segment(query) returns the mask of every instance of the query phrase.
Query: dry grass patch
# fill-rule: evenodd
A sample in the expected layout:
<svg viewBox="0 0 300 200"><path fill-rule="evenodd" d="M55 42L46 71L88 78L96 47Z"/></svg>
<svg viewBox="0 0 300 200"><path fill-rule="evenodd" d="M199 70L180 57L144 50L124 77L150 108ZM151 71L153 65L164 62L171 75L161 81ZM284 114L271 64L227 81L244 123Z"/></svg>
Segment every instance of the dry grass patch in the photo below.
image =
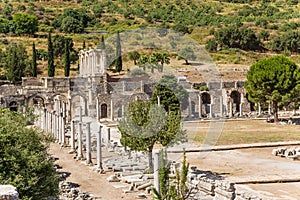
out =
<svg viewBox="0 0 300 200"><path fill-rule="evenodd" d="M296 140L300 140L300 135L299 126L295 125L285 125L270 123L268 123L263 120L243 120L239 121L225 121L224 125L220 135L217 139L217 145L222 145L245 144L250 143L271 142L292 141ZM185 123L184 127L187 131L189 140L195 142L199 145L203 143L204 139L208 136L206 136L210 126L215 128L216 124L215 123L203 122L196 123Z"/></svg>

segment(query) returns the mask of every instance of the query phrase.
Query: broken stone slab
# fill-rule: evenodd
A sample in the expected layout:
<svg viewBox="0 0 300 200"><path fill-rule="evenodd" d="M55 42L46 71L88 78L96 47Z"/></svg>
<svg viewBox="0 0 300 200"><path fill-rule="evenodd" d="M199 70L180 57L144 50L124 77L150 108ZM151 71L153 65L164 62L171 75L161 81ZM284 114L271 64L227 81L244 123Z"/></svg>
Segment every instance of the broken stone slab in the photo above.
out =
<svg viewBox="0 0 300 200"><path fill-rule="evenodd" d="M130 189L124 190L122 191L126 194L127 193L129 193L134 191L134 186L132 185L128 188Z"/></svg>
<svg viewBox="0 0 300 200"><path fill-rule="evenodd" d="M154 174L144 174L143 177L144 180L154 179Z"/></svg>
<svg viewBox="0 0 300 200"><path fill-rule="evenodd" d="M146 189L148 187L153 185L154 184L150 181L146 183L137 187L138 190Z"/></svg>
<svg viewBox="0 0 300 200"><path fill-rule="evenodd" d="M112 175L110 176L106 179L110 182L120 182L120 180L116 175Z"/></svg>

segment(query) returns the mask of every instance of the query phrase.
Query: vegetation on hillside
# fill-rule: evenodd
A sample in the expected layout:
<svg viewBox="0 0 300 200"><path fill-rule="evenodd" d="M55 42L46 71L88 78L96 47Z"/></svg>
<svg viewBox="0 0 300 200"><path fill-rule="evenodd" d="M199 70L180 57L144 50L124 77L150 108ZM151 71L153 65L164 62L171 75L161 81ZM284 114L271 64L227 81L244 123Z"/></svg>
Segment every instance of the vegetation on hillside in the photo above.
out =
<svg viewBox="0 0 300 200"><path fill-rule="evenodd" d="M1 3L2 7L0 14L0 32L2 36L0 40L0 48L4 49L12 41L23 41L28 53L32 42L35 42L38 56L40 51L42 57L47 51L47 40L44 36L51 30L53 37L72 37L73 50L70 49L70 61L73 66L77 67L75 56L82 47L83 40L87 47L94 47L99 43L104 33L106 38L115 33L138 28L142 29L147 26L173 29L181 34L185 34L196 40L200 44L207 47L216 63L251 64L261 58L270 56L262 53L283 53L287 55L297 55L299 51L299 30L300 24L299 17L298 0L291 0L285 1L279 0L265 1L249 0L203 1L189 0L181 1L177 0L163 1L156 0L152 1L142 0L118 0L98 1L94 0L52 1L39 2L22 0L18 1L5 1ZM55 55L56 74L59 73L63 74L63 64L60 60L63 53L64 45L60 44L59 47L53 47L62 51L60 56ZM46 64L42 58L38 63L38 68L45 71ZM298 62L298 56L293 56L294 61ZM167 34L162 30L161 34ZM187 63L189 59L185 59Z"/></svg>

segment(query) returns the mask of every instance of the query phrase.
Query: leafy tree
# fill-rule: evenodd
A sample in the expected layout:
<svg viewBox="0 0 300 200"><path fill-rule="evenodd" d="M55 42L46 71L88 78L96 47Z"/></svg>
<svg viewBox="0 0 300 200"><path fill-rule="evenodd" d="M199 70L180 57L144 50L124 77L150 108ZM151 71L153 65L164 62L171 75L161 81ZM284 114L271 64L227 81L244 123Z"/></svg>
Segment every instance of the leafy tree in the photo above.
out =
<svg viewBox="0 0 300 200"><path fill-rule="evenodd" d="M117 35L116 46L116 59L115 64L116 66L115 71L117 72L121 72L122 70L122 59L121 46L120 35L118 31Z"/></svg>
<svg viewBox="0 0 300 200"><path fill-rule="evenodd" d="M64 59L64 73L65 77L69 77L70 71L70 52L69 48L70 44L68 43L70 42L67 38L65 42L65 46L64 50L65 48Z"/></svg>
<svg viewBox="0 0 300 200"><path fill-rule="evenodd" d="M10 20L12 19L12 16L11 16L13 9L13 5L9 3L5 3L4 7L2 11L3 17Z"/></svg>
<svg viewBox="0 0 300 200"><path fill-rule="evenodd" d="M181 57L186 61L184 62L188 65L190 64L189 61L189 60L193 60L196 59L196 56L192 48L190 47L183 47L185 48L181 49L179 53L180 57Z"/></svg>
<svg viewBox="0 0 300 200"><path fill-rule="evenodd" d="M164 75L155 87L155 89L152 96L151 101L154 105L155 104L159 103L157 98L159 95L160 99L160 103L165 107L163 108L167 111L178 111L186 109L188 104L188 93L182 86L177 83L177 80L175 76L171 75Z"/></svg>
<svg viewBox="0 0 300 200"><path fill-rule="evenodd" d="M50 77L54 77L55 73L54 58L53 46L52 41L51 34L49 31L48 36L48 76Z"/></svg>
<svg viewBox="0 0 300 200"><path fill-rule="evenodd" d="M32 46L32 75L33 77L37 77L37 61L36 63L37 59L37 53L35 48L35 44L33 41Z"/></svg>
<svg viewBox="0 0 300 200"><path fill-rule="evenodd" d="M61 22L60 30L61 30L66 33L82 33L84 31L84 27L83 27L81 22L75 18L71 17L72 16L68 16L64 18Z"/></svg>
<svg viewBox="0 0 300 200"><path fill-rule="evenodd" d="M34 34L38 29L38 18L34 15L26 13L20 12L19 13L15 13L13 16L13 21L15 28L15 33L19 35L20 34Z"/></svg>
<svg viewBox="0 0 300 200"><path fill-rule="evenodd" d="M249 95L249 100L253 102L270 102L272 106L274 115L274 121L277 122L278 120L278 107L287 101L289 97L296 87L299 87L300 81L300 70L296 63L291 60L283 55L275 56L269 58L263 59L259 61L252 65L247 73L247 80L245 84L245 87Z"/></svg>
<svg viewBox="0 0 300 200"><path fill-rule="evenodd" d="M184 136L185 132L181 130L180 114L175 111L171 111L167 113L164 111L163 107L153 104L149 101L143 103L140 99L128 105L124 113L124 117L120 120L118 124L118 128L121 134L121 144L135 151L143 151L148 153L149 159L149 169L153 169L152 157L152 153L153 147L156 143L160 143L161 145L165 146L180 139Z"/></svg>
<svg viewBox="0 0 300 200"><path fill-rule="evenodd" d="M26 50L22 43L18 43L14 42L9 44L6 50L6 55L4 65L6 68L6 78L10 81L14 83L21 80L21 79L25 74L25 70L27 67L27 60L28 58Z"/></svg>
<svg viewBox="0 0 300 200"><path fill-rule="evenodd" d="M10 184L16 186L19 194L20 199L29 199L36 200L45 199L51 196L58 196L58 183L59 179L52 160L47 153L47 150L49 146L50 138L40 133L35 129L26 127L26 126L31 115L23 115L15 112L11 112L8 110L0 110L0 168L0 183Z"/></svg>
<svg viewBox="0 0 300 200"><path fill-rule="evenodd" d="M129 59L134 61L134 65L137 65L137 61L140 57L140 55L138 51L132 51L134 52L129 52Z"/></svg>
<svg viewBox="0 0 300 200"><path fill-rule="evenodd" d="M217 43L215 39L210 39L206 41L206 43L205 47L208 51L212 52L216 52L217 50Z"/></svg>
<svg viewBox="0 0 300 200"><path fill-rule="evenodd" d="M142 57L141 55L137 63L137 64L139 67L143 67L143 70L146 71L146 67L148 63L149 59L150 58L146 55L142 55Z"/></svg>
<svg viewBox="0 0 300 200"><path fill-rule="evenodd" d="M154 52L151 57L152 57L156 58L154 60L156 63L153 63L157 65L159 71L162 72L163 72L163 66L165 63L168 64L170 63L170 57L168 53L167 52L157 53L159 52ZM159 62L161 64L160 66L157 64Z"/></svg>

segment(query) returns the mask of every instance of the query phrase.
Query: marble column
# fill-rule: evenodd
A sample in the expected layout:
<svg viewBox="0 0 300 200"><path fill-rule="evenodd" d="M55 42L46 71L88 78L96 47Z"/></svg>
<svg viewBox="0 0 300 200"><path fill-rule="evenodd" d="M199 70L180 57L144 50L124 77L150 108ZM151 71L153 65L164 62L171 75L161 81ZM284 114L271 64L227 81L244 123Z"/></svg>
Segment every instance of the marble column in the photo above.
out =
<svg viewBox="0 0 300 200"><path fill-rule="evenodd" d="M101 141L101 136L102 126L100 126L99 129L99 131L97 135L97 170L101 172L101 173L103 172L102 161L102 153L101 144L102 146Z"/></svg>
<svg viewBox="0 0 300 200"><path fill-rule="evenodd" d="M157 96L158 107L159 106L161 105L160 99L160 96Z"/></svg>
<svg viewBox="0 0 300 200"><path fill-rule="evenodd" d="M96 113L97 121L101 120L100 119L99 106L99 100L97 96L96 101Z"/></svg>
<svg viewBox="0 0 300 200"><path fill-rule="evenodd" d="M202 116L202 98L200 93L198 96L198 103L199 107L198 108L199 117L201 120Z"/></svg>
<svg viewBox="0 0 300 200"><path fill-rule="evenodd" d="M159 188L160 190L159 183L159 152L158 150L154 150L153 152L154 164L154 187L157 191L158 193L160 192Z"/></svg>
<svg viewBox="0 0 300 200"><path fill-rule="evenodd" d="M111 136L110 128L107 128L107 142L109 145Z"/></svg>
<svg viewBox="0 0 300 200"><path fill-rule="evenodd" d="M46 133L47 129L47 111L45 107L43 110L43 129Z"/></svg>
<svg viewBox="0 0 300 200"><path fill-rule="evenodd" d="M91 132L90 123L88 123L90 122L86 123L86 129L87 127L86 134L86 164L90 164L92 163L91 156Z"/></svg>
<svg viewBox="0 0 300 200"><path fill-rule="evenodd" d="M244 116L243 115L243 103L240 103L239 107L240 113L240 117Z"/></svg>
<svg viewBox="0 0 300 200"><path fill-rule="evenodd" d="M192 108L190 107L192 107L191 103L191 99L192 98L188 97L188 117L192 117Z"/></svg>
<svg viewBox="0 0 300 200"><path fill-rule="evenodd" d="M79 116L78 131L77 144L78 148L77 153L77 159L82 159L83 157L82 148L83 150L82 145L82 108L80 105L79 110Z"/></svg>
<svg viewBox="0 0 300 200"><path fill-rule="evenodd" d="M113 100L111 97L111 108L110 112L111 116L111 121L115 120L114 119L114 109L113 104Z"/></svg>
<svg viewBox="0 0 300 200"><path fill-rule="evenodd" d="M61 115L61 145L64 146L66 145L65 138L65 119L64 112L62 112Z"/></svg>
<svg viewBox="0 0 300 200"><path fill-rule="evenodd" d="M268 115L271 115L271 104L269 102L268 107Z"/></svg>
<svg viewBox="0 0 300 200"><path fill-rule="evenodd" d="M140 90L143 94L144 90L144 87L143 80L141 80L141 90Z"/></svg>
<svg viewBox="0 0 300 200"><path fill-rule="evenodd" d="M220 117L221 117L225 116L223 115L224 111L223 98L224 97L220 96Z"/></svg>
<svg viewBox="0 0 300 200"><path fill-rule="evenodd" d="M213 118L213 104L209 104L210 113L209 114L209 118Z"/></svg>
<svg viewBox="0 0 300 200"><path fill-rule="evenodd" d="M62 141L61 138L62 140L61 133L61 114L59 111L57 114L57 132L58 138L58 142L60 145Z"/></svg>
<svg viewBox="0 0 300 200"><path fill-rule="evenodd" d="M74 153L75 151L75 121L73 120L71 120L71 128L70 126L71 130L70 145L70 149L69 153Z"/></svg>

